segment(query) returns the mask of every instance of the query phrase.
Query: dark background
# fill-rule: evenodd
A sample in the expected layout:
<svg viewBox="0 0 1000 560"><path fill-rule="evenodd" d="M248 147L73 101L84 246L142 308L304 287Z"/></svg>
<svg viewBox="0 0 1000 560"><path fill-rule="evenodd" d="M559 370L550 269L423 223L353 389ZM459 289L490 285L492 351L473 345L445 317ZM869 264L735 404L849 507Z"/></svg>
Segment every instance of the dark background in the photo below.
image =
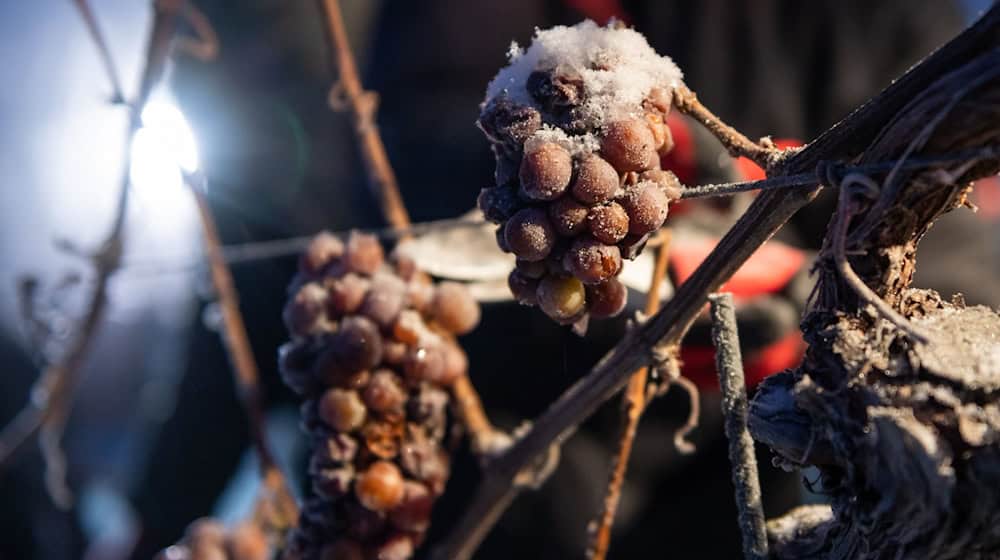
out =
<svg viewBox="0 0 1000 560"><path fill-rule="evenodd" d="M527 45L534 27L576 23L597 5L616 6L659 52L673 56L704 103L747 134L811 139L959 30L983 2L830 0L583 2L509 0L502 2L344 0L343 7L366 86L380 93L379 124L414 221L457 216L473 207L478 190L492 179L492 156L474 123L486 84L501 66L510 40ZM65 440L75 507L66 513L54 507L45 492L38 446L28 444L0 474L0 559L145 558L177 539L188 521L209 513L234 521L245 511L254 486L244 421L218 337L203 321L209 296L190 203L182 193L140 192L129 212L127 266L113 278L110 311L85 370ZM331 229L381 226L345 116L330 111L325 99L332 80L317 3L303 0L197 1L221 38L221 56L210 64L179 55L167 84L194 129L214 211L227 244L280 239ZM48 287L47 312L59 322L72 320L80 290L50 290L68 272L86 272L86 264L53 248L58 237L92 247L104 234L114 200L124 126L122 110L106 105L107 84L72 3L4 3L0 8L0 59L7 81L0 94L0 360L0 421L6 422L26 400L39 365L18 318L16 282L24 274L36 275ZM612 558L675 557L735 557L739 546L716 396L705 394L698 455L680 458L668 442L687 411L685 400L673 393L655 403L643 421L621 507ZM464 340L471 357L473 378L495 420L508 428L536 415L607 350L621 333L621 321L600 326L584 341L540 318L537 312L507 303L486 306L482 326ZM605 406L565 448L560 467L543 491L523 494L483 546L478 558L580 558L587 523L599 505L617 425L617 403ZM293 257L236 265L234 271L265 386L274 438L293 472L301 454L294 398L279 384L274 351L286 336L279 316L294 263ZM996 305L995 228L984 220L956 219L943 221L923 249L954 266L921 268L921 282L947 292L964 291L970 301ZM92 1L130 87L137 71L149 15L146 3L122 0ZM777 515L803 500L799 475L773 469L765 451L760 456L767 514ZM452 487L437 509L431 540L451 523L476 480L473 460L459 455ZM790 237L815 248L827 220L823 201L798 216ZM975 240L956 250L953 239Z"/></svg>

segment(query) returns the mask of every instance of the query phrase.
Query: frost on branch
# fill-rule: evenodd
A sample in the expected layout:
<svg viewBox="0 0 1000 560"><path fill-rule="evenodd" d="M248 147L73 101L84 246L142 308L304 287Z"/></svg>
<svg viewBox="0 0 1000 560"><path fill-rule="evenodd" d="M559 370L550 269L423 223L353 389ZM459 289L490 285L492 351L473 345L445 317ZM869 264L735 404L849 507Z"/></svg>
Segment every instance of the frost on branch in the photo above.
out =
<svg viewBox="0 0 1000 560"><path fill-rule="evenodd" d="M496 158L495 186L483 189L478 202L487 219L498 224L497 241L501 248L519 259L508 280L512 293L522 304L537 305L552 319L565 324L585 325L588 317L602 318L617 315L625 306L626 291L618 279L625 261L636 257L651 234L663 225L670 203L679 197L680 184L672 173L660 169L660 157L672 149L673 142L666 122L674 90L681 85L682 74L670 58L657 55L639 32L612 24L603 28L588 20L573 27L561 26L538 32L526 51L512 44L509 65L501 70L488 87L478 123L491 142Z"/></svg>

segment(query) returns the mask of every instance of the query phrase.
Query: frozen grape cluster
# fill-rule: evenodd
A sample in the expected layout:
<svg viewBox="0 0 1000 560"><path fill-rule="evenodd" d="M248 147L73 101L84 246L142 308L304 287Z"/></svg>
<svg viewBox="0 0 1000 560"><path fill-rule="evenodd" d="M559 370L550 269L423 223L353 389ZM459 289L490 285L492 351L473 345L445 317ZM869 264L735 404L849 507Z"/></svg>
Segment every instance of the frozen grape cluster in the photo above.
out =
<svg viewBox="0 0 1000 560"><path fill-rule="evenodd" d="M496 159L495 186L482 189L477 203L487 219L498 224L497 242L501 249L517 256L517 265L508 278L511 291L520 303L539 306L551 319L564 324L584 324L587 317L602 318L616 315L625 307L627 291L618 279L624 260L634 259L667 217L669 204L680 196L680 185L673 173L660 169L660 157L672 149L673 143L666 119L671 107L672 91L680 84L681 73L669 58L658 56L639 33L612 24L604 28L588 21L572 27L559 27L537 32L527 51L512 45L509 63L489 85L478 123L491 143Z"/></svg>
<svg viewBox="0 0 1000 560"><path fill-rule="evenodd" d="M449 456L442 444L448 425L449 386L467 371L468 360L455 338L472 330L481 318L478 304L461 284L445 282L436 285L407 257L397 253L387 259L377 238L354 232L346 242L326 233L316 236L300 260L299 272L292 284L283 317L292 339L280 350L280 367L285 383L305 398L301 421L311 440L312 448L309 470L314 495L303 506L298 528L285 554L286 559L332 560L373 558L399 560L410 558L429 526L432 505L443 491L450 472Z"/></svg>

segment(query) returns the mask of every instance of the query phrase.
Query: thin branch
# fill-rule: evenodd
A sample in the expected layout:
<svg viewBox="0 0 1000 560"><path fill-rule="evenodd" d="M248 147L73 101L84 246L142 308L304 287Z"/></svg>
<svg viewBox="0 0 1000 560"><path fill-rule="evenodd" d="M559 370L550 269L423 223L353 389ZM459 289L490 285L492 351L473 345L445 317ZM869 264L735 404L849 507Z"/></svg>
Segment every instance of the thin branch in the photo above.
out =
<svg viewBox="0 0 1000 560"><path fill-rule="evenodd" d="M407 228L411 223L402 200L396 177L389 160L375 121L375 113L377 106L377 95L363 89L350 47L338 0L321 0L327 21L327 29L339 74L339 80L330 92L335 110L342 99L343 106L351 111L358 141L369 177L380 200L382 210L391 225L398 228Z"/></svg>
<svg viewBox="0 0 1000 560"><path fill-rule="evenodd" d="M125 103L126 99L117 69L106 40L101 30L88 0L72 0L78 9L93 42L97 49L112 89L111 102L117 104Z"/></svg>
<svg viewBox="0 0 1000 560"><path fill-rule="evenodd" d="M139 127L141 110L154 86L160 79L168 53L170 38L174 29L176 6L166 2L157 2L155 6L153 25L147 47L144 69L141 76L138 94L133 104L126 135L124 162L116 209L110 232L92 259L95 277L94 286L86 301L84 314L62 357L43 371L33 387L31 401L0 434L0 464L4 463L23 444L41 431L44 444L42 448L48 468L47 483L55 499L66 506L66 498L58 472L61 468L62 459L58 444L69 410L79 371L84 362L107 307L107 288L111 276L119 268L124 242L124 227L129 195L130 150L132 138ZM101 35L91 35L97 42ZM105 49L100 42L98 48Z"/></svg>
<svg viewBox="0 0 1000 560"><path fill-rule="evenodd" d="M647 405L647 393L648 367L642 367L631 376L623 397L623 423L617 452L613 461L602 511L599 515L588 546L588 555L591 560L604 560L610 545L611 531L618 506L624 481L640 418ZM661 243L658 248L650 288L646 296L645 315L656 314L660 306L660 289L666 276L669 252L670 229L661 231L659 236Z"/></svg>
<svg viewBox="0 0 1000 560"><path fill-rule="evenodd" d="M196 202L202 229L202 234L213 285L217 295L222 317L222 335L232 366L240 400L247 415L252 439L261 464L262 476L271 487L269 491L277 501L281 510L287 513L286 518L293 522L297 516L297 506L277 465L267 439L263 409L260 396L258 368L252 350L244 321L240 312L238 294L230 271L222 255L221 243L216 224L204 193L206 181L204 175L186 176L187 184Z"/></svg>
<svg viewBox="0 0 1000 560"><path fill-rule="evenodd" d="M723 145L733 157L746 157L756 163L765 170L769 170L777 160L782 150L754 142L732 127L724 122L701 103L694 92L682 85L677 88L674 93L673 102L679 111L693 118L713 134Z"/></svg>
<svg viewBox="0 0 1000 560"><path fill-rule="evenodd" d="M553 444L559 444L571 435L577 426L625 384L631 372L651 362L653 347L659 344L675 344L679 342L702 308L709 294L715 291L768 239L800 208L812 200L818 188L763 192L752 204L670 301L653 317L622 340L587 374L574 384L532 425L532 429L503 455L490 464L473 499L447 539L435 549L434 559L467 560L519 491L512 483L519 472L532 463ZM912 99L942 74L994 46L1000 31L1000 7L995 6L978 22L914 67L884 90L801 150L786 152L769 169L771 176L787 176L813 171L821 161L851 160L858 156L888 122Z"/></svg>
<svg viewBox="0 0 1000 560"><path fill-rule="evenodd" d="M192 37L181 36L176 39L175 45L176 49L204 62L212 61L217 58L220 50L220 44L217 33L209 20L205 15L193 2L187 1L180 15L190 25L196 36Z"/></svg>
<svg viewBox="0 0 1000 560"><path fill-rule="evenodd" d="M748 403L738 334L734 300L731 293L718 293L709 296L713 343L715 347L716 364L722 395L722 408L725 421L724 427L726 436L729 441L728 453L731 464L736 503L739 513L738 518L742 536L744 557L748 560L764 560L768 555L768 548L764 514L761 501L761 493L753 441L748 430Z"/></svg>

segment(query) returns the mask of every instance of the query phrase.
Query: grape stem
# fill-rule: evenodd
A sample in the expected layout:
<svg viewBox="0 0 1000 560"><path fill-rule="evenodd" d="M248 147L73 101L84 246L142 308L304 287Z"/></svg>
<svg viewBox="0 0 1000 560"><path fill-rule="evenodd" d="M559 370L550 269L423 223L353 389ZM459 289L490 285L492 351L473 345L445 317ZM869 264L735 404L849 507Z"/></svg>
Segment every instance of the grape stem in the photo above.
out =
<svg viewBox="0 0 1000 560"><path fill-rule="evenodd" d="M616 455L613 460L602 510L594 524L596 528L592 531L587 553L590 560L604 560L610 545L611 531L620 498L625 477L640 418L646 407L647 401L647 393L648 367L642 367L631 376L624 394L622 404L623 408L622 427ZM653 315L660 309L660 289L666 276L671 234L669 229L665 229L657 236L658 246L650 287L647 293L644 311L646 315Z"/></svg>
<svg viewBox="0 0 1000 560"><path fill-rule="evenodd" d="M174 30L178 3L158 2L155 6L153 24L151 28L137 95L131 104L126 135L122 174L116 208L110 231L97 252L89 257L94 269L93 287L85 302L83 315L61 357L44 368L31 391L32 399L0 433L0 465L10 459L21 446L37 434L46 466L46 486L55 503L67 509L71 504L72 496L65 482L65 459L59 442L68 416L80 369L86 360L107 307L107 290L111 276L119 269L125 240L124 228L129 198L130 145L132 139L140 126L140 114L154 86L161 78L169 52L170 41ZM124 99L113 60L109 56L105 41L85 0L78 0L77 5L100 54L114 91L113 96Z"/></svg>
<svg viewBox="0 0 1000 560"><path fill-rule="evenodd" d="M761 193L693 274L657 314L629 333L585 375L565 391L532 425L531 430L505 453L491 463L464 514L448 536L433 552L434 559L467 560L521 489L512 484L518 474L552 446L565 441L585 419L626 384L632 372L653 362L654 347L679 343L705 304L708 295L718 290L725 281L800 208L812 200L820 189L816 188L772 190ZM823 161L852 161L862 154L888 123L899 115L913 98L950 70L995 47L1000 36L1000 5L995 5L972 26L930 55L885 89L802 149L777 152L775 160L765 167L772 177L791 176L812 171Z"/></svg>
<svg viewBox="0 0 1000 560"><path fill-rule="evenodd" d="M397 179L390 163L375 120L378 101L377 94L364 89L360 79L349 43L340 6L338 0L322 0L322 7L326 16L328 37L336 68L339 72L339 79L331 88L329 100L332 108L336 110L350 110L354 121L356 137L362 153L367 173L374 189L379 197L382 211L391 225L398 228L407 228L410 224L410 219L399 190Z"/></svg>
<svg viewBox="0 0 1000 560"><path fill-rule="evenodd" d="M746 157L766 170L770 170L780 159L781 150L775 147L766 139L759 142L754 142L714 114L699 101L696 94L685 86L681 85L674 90L673 103L678 110L694 119L716 137L733 157Z"/></svg>

